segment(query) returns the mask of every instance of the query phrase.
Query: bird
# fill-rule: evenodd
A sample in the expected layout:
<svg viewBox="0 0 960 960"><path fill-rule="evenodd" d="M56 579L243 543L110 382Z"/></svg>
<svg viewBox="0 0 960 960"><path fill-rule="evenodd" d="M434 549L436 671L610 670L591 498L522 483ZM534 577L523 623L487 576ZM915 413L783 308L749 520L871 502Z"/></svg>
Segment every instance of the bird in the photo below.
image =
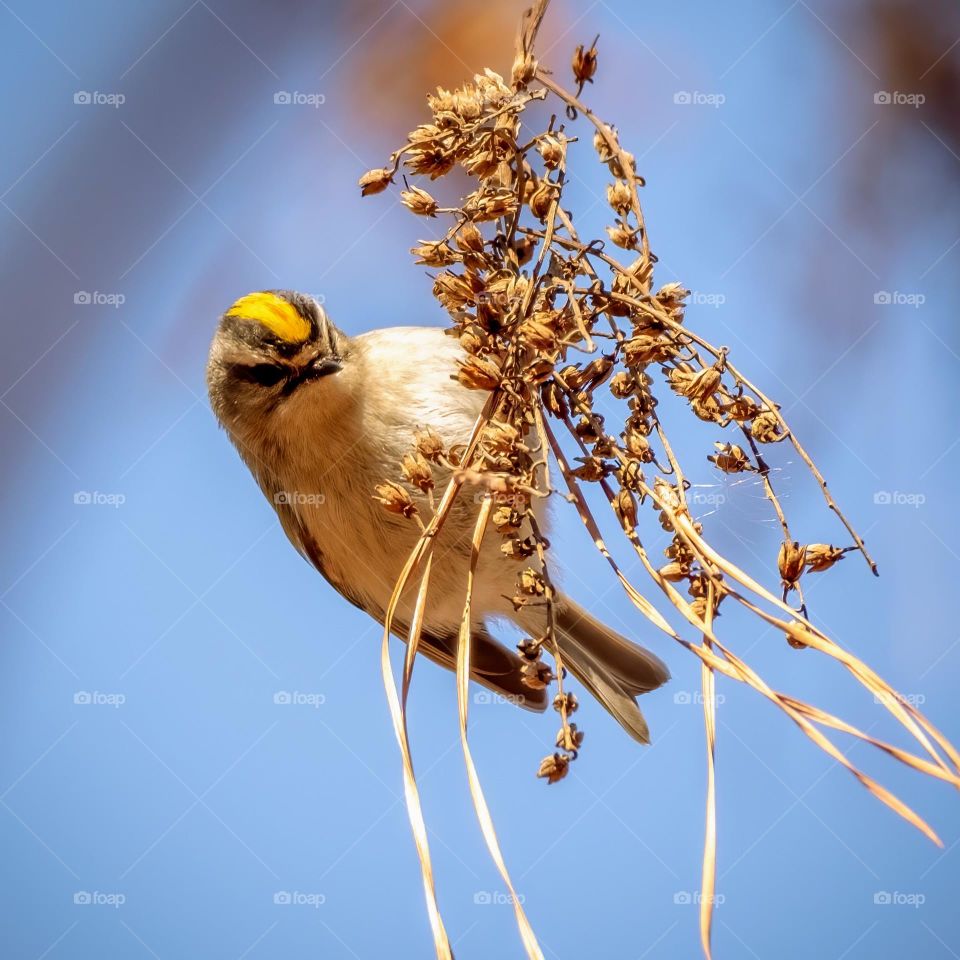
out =
<svg viewBox="0 0 960 960"><path fill-rule="evenodd" d="M315 297L289 290L269 290L241 296L221 315L210 349L206 375L211 409L274 510L289 541L340 595L383 625L395 584L421 533L417 524L386 510L372 495L375 487L398 474L400 458L411 450L416 430L430 428L447 447L468 441L487 394L461 385L452 375L466 355L458 341L436 327L390 327L350 337L335 326ZM555 634L563 665L637 742L650 743L649 728L635 698L663 685L671 675L657 655L612 630L562 591L554 600ZM547 707L547 689L532 689L523 670L528 661L494 637L497 623L513 623L533 638L544 635L544 606L514 608L517 563L499 550L498 537L486 537L477 562L471 614L471 678L527 710L542 711ZM458 496L436 538L429 591L418 650L435 663L454 671L474 529L482 494ZM405 591L391 624L395 634L406 641L417 590ZM438 484L450 478L441 471Z"/></svg>

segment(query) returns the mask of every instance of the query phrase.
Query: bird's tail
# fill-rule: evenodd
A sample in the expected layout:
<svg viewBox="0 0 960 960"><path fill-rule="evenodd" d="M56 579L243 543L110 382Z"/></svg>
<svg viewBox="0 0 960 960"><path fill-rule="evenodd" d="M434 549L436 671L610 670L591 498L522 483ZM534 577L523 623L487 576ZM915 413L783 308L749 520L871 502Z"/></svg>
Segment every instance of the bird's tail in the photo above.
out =
<svg viewBox="0 0 960 960"><path fill-rule="evenodd" d="M560 597L555 607L557 639L563 664L623 727L636 740L645 744L649 743L649 728L634 697L657 688L671 678L665 664L651 652L619 635L567 597Z"/></svg>

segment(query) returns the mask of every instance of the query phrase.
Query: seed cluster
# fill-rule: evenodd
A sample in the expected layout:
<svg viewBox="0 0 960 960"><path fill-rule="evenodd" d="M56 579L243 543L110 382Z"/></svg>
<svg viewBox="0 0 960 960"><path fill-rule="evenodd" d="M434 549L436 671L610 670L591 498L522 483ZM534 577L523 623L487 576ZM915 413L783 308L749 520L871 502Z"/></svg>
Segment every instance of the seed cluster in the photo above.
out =
<svg viewBox="0 0 960 960"><path fill-rule="evenodd" d="M418 264L437 269L432 292L451 317L447 332L458 339L467 356L452 373L465 388L493 392L493 405L469 459L463 462L464 450L442 451L435 436L422 435L401 465L400 478L383 481L375 493L386 509L418 520L417 491L433 510L431 461L456 470L460 479L483 485L502 500L490 518L505 555L521 563L513 605L547 607L545 634L521 642L527 684L538 688L562 678L562 663L554 673L539 660L544 648L557 657L551 610L553 595L546 556L549 545L537 526L532 503L551 494L546 455L556 440L546 418L560 423L577 447L576 465L564 469L567 482L600 486L629 537L639 542L638 508L648 506L673 538L658 576L685 586L692 615L702 623L710 596L713 616L727 593L724 574L674 522L673 509L688 515L685 494L688 486L657 412L665 390L681 397L695 416L719 429L738 431L742 442L718 442L708 459L722 473L759 473L781 520L785 538L778 563L785 595L799 590L803 572L825 570L852 547L800 546L792 538L759 447L792 436L776 405L750 386L728 362L726 349L714 347L684 325L687 291L674 282L652 291L654 257L650 251L638 192L645 184L617 133L556 84L529 53L518 55L510 83L489 69L455 91L441 89L427 98L432 119L413 130L385 168L368 171L359 181L364 195L384 191L400 173L435 180L461 170L474 185L457 208L444 208L423 186L407 183L400 201L417 216L449 220L442 237L422 241L412 250ZM606 190L611 220L605 240L582 241L562 204L571 136L555 115L542 132L527 135L524 120L531 105L552 95L563 103L572 121L582 113L593 124L592 147L611 178ZM538 773L552 783L564 776L584 736L568 719L573 707L560 690L558 700L563 726L556 740L560 751L544 760ZM599 66L596 44L577 47L571 66L579 94ZM604 389L625 405L622 427L611 429L594 403ZM624 263L607 252L611 245L633 255ZM704 533L699 522L690 521L696 535Z"/></svg>
<svg viewBox="0 0 960 960"><path fill-rule="evenodd" d="M854 550L877 572L861 538L841 512L818 469L785 421L779 407L685 319L688 292L676 282L654 287L654 264L639 195L645 184L616 130L581 103L580 94L598 71L597 43L577 47L571 63L576 93L564 89L533 55L534 39L547 2L543 0L522 31L510 80L488 70L456 90L439 89L427 99L431 119L414 129L386 165L359 178L363 194L380 193L403 174L402 202L412 213L445 227L412 250L418 264L434 269L433 294L449 315L448 335L457 338L466 356L450 374L464 387L489 394L470 442L448 451L430 431L417 435L395 478L386 478L375 493L385 508L419 522L424 533L411 562L429 557L430 541L463 485L483 486L494 503L480 514L474 537L475 552L491 526L504 555L518 563L514 606L544 608L545 632L520 642L525 684L537 689L556 683L555 708L562 719L555 750L540 763L538 775L551 784L564 778L582 746L583 734L571 720L577 697L563 689L564 668L556 640L548 542L537 522L535 502L558 494L573 504L620 584L650 623L697 657L702 665L712 808L715 672L747 685L772 702L877 797L929 836L936 836L921 818L849 761L823 730L838 730L870 743L916 769L960 785L960 755L912 704L810 622L802 590L803 577L825 571ZM775 564L783 592L773 594L716 549L686 500L689 483L659 414L661 399L675 395L712 433L704 460L723 475L752 474L761 484L783 534ZM882 744L836 717L772 688L716 635L715 620L723 602L738 604L800 649L815 648L843 665L917 740L930 760ZM812 474L850 540L843 545L801 542L793 536L763 451L787 443ZM606 238L583 239L563 201L568 181L568 157L575 124L585 124L595 157L608 173ZM700 639L687 640L623 573L605 545L590 503L597 500L607 502L653 583ZM458 171L470 184L458 206L446 208L412 177L434 181ZM644 544L644 527L670 534L664 561L653 561ZM708 831L702 889L713 890L715 833ZM433 468L439 464L452 479L439 502L434 499ZM710 905L701 912L702 937L709 954ZM607 395L612 395L623 416L608 424ZM537 125L547 99L563 110ZM548 464L556 462L563 488L554 489Z"/></svg>

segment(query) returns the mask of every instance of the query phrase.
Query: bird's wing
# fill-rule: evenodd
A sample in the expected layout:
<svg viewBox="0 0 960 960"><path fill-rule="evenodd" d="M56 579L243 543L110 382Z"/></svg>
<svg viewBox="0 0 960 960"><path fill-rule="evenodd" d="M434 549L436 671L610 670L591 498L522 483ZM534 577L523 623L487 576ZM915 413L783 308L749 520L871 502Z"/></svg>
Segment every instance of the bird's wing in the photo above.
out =
<svg viewBox="0 0 960 960"><path fill-rule="evenodd" d="M471 675L472 679L508 700L527 709L538 712L546 710L546 689L532 689L523 682L523 660L492 637L484 626L475 626L471 640ZM292 505L279 501L261 480L262 490L274 506L286 535L302 556L347 600L382 624L385 617L385 611L372 608L344 584L336 581L325 567L322 551L314 539L305 528ZM435 663L451 671L456 671L457 635L440 636L423 628L419 644L420 651ZM392 633L406 642L410 627L397 618L392 625Z"/></svg>

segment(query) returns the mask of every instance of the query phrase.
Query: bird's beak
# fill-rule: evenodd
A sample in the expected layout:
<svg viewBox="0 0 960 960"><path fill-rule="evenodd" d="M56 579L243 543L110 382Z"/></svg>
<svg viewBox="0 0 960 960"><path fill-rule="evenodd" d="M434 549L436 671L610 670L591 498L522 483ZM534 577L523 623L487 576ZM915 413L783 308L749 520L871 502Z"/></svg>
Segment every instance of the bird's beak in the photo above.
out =
<svg viewBox="0 0 960 960"><path fill-rule="evenodd" d="M333 358L321 356L317 358L308 365L305 372L308 379L314 379L327 376L341 371L343 367L341 362Z"/></svg>

